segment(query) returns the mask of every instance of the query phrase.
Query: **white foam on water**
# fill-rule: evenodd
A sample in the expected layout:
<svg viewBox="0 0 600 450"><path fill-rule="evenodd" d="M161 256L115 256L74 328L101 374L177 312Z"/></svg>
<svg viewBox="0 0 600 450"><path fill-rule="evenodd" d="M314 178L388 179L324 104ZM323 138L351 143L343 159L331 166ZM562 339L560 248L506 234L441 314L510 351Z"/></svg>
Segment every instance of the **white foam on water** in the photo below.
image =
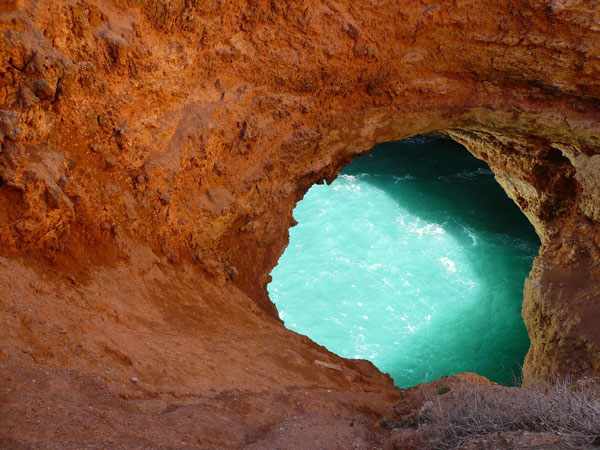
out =
<svg viewBox="0 0 600 450"><path fill-rule="evenodd" d="M399 174L392 173L393 159L383 160L376 174L362 167L357 173L341 174L331 186L321 185L312 187L293 212L299 224L290 230L290 244L272 273L273 280L267 287L286 325L345 357L369 358L383 371L390 373L399 386L406 387L441 376L462 371L476 371L498 381L511 377L515 359L524 358L528 340L520 315L520 300L524 280L537 249L534 241L480 227L480 215L470 216L463 210L478 201L464 198L471 190L482 197L481 204L489 204L493 196L480 186L488 178L494 183L489 170L481 167L459 168L449 167L447 174L439 172L452 164L428 162L419 168L406 157L398 167ZM433 193L459 200L454 207ZM416 139L410 145L431 145L431 140ZM414 174L409 172L410 163L416 166ZM513 204L500 190L500 197ZM468 219L461 223L461 214Z"/></svg>

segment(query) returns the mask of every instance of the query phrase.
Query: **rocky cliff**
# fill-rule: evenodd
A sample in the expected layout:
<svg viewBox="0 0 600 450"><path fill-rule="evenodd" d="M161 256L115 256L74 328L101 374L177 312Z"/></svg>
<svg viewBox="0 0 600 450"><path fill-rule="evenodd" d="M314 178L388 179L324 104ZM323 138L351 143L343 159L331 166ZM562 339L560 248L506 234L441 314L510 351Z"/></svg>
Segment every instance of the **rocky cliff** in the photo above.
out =
<svg viewBox="0 0 600 450"><path fill-rule="evenodd" d="M276 424L292 439L295 417L331 426L348 442L374 442L369 421L385 413L400 398L390 379L365 362L344 360L284 328L265 292L270 272L285 248L294 205L312 184L332 180L344 165L376 144L424 132L444 131L490 165L498 180L536 228L543 244L525 286L523 313L532 343L523 371L526 384L555 374L596 375L600 370L600 107L600 6L587 0L336 1L321 2L133 0L6 0L0 3L0 361L5 379L0 404L10 442L59 442L83 443L138 442L164 446L207 445L240 446L278 438Z"/></svg>

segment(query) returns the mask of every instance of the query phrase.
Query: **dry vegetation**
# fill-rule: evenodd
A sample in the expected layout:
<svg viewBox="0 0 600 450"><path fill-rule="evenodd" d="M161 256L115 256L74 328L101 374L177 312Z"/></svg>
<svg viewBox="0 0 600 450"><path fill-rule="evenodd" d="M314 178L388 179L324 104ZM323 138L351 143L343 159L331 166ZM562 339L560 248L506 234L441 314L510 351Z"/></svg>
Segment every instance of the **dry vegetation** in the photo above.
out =
<svg viewBox="0 0 600 450"><path fill-rule="evenodd" d="M419 418L420 423L436 427L439 432L437 442L429 442L431 448L442 449L456 448L464 442L480 438L493 433L512 432L549 433L560 436L565 448L586 448L600 446L600 391L598 386L589 380L573 384L568 381L556 381L551 384L523 389L514 389L482 387L475 385L440 395L428 402L428 407L423 409Z"/></svg>

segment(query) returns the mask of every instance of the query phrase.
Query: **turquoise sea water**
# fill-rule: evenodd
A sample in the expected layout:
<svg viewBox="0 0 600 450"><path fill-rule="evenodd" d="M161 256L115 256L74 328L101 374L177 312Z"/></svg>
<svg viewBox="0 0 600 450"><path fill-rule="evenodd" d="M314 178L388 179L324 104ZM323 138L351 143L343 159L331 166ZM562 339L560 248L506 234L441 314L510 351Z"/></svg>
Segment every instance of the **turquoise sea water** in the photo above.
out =
<svg viewBox="0 0 600 450"><path fill-rule="evenodd" d="M406 387L462 371L474 371L502 384L513 385L528 348L529 340L520 314L523 284L540 244L531 225L494 179L487 165L473 157L461 146L450 141L416 137L400 142L384 144L349 165L331 186L314 185L293 211L299 225L290 230L290 243L273 273L268 289L287 327L309 337L343 357L369 359L382 371L390 373L399 387Z"/></svg>

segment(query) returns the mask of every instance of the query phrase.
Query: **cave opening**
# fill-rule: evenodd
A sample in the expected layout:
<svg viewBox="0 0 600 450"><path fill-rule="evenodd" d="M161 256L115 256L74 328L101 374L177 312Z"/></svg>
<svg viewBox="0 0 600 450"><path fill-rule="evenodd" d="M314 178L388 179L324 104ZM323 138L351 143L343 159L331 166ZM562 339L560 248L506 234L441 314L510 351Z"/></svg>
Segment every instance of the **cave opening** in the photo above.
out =
<svg viewBox="0 0 600 450"><path fill-rule="evenodd" d="M519 384L522 364L529 346L529 339L521 315L523 284L541 244L531 224L498 184L486 163L474 157L461 145L448 139L423 135L380 145L348 165L331 185L314 185L293 210L298 225L291 229L289 245L272 273L273 280L267 288L287 327L310 338L343 357L369 359L381 370L389 373L399 387L407 387L463 371L475 372L503 385Z"/></svg>

